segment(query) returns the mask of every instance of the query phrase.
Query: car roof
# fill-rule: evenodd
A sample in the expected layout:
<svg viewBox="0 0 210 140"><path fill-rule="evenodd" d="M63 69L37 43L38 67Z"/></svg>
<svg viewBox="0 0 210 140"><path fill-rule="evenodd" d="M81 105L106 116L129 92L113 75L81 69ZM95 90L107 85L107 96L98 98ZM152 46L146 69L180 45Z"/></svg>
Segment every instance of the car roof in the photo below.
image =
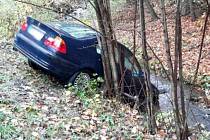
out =
<svg viewBox="0 0 210 140"><path fill-rule="evenodd" d="M87 27L81 24L73 22L67 22L69 23L65 22L59 21L53 21L55 22L51 22L47 24L53 25L64 26L62 27L69 26L81 27L85 28L83 27L87 28Z"/></svg>

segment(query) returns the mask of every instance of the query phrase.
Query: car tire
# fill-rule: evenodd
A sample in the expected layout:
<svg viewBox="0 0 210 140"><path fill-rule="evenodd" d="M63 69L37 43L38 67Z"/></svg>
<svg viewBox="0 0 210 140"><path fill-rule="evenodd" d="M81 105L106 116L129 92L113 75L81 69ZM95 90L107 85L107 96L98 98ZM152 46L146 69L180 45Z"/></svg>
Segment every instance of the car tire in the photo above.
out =
<svg viewBox="0 0 210 140"><path fill-rule="evenodd" d="M38 70L39 68L39 66L35 63L32 61L28 59L28 65L35 70Z"/></svg>
<svg viewBox="0 0 210 140"><path fill-rule="evenodd" d="M91 77L92 73L88 71L78 71L80 72L76 72L70 79L69 83L73 85L75 87L80 90L84 90L88 85L88 83L91 79L92 75Z"/></svg>
<svg viewBox="0 0 210 140"><path fill-rule="evenodd" d="M153 94L154 92L153 99L153 103L155 106L159 105L159 94L160 94L158 89L157 88L157 87L152 84Z"/></svg>

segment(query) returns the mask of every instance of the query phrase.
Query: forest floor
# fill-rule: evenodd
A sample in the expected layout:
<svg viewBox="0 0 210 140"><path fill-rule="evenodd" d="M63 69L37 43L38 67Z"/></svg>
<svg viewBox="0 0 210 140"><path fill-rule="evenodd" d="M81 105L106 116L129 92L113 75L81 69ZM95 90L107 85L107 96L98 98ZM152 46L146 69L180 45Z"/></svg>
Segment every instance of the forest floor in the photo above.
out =
<svg viewBox="0 0 210 140"><path fill-rule="evenodd" d="M2 41L0 44L0 123L0 139L109 139L113 138L128 139L136 139L149 138L145 135L146 129L146 119L143 113L139 114L137 110L132 109L127 105L119 103L116 99L108 100L110 99L104 99L99 93L90 98L82 99L70 90L66 89L51 76L47 75L40 71L31 69L27 63L27 59L18 52L16 52L12 49L12 45L5 45ZM162 136L158 135L155 136L156 138L165 137L165 132Z"/></svg>

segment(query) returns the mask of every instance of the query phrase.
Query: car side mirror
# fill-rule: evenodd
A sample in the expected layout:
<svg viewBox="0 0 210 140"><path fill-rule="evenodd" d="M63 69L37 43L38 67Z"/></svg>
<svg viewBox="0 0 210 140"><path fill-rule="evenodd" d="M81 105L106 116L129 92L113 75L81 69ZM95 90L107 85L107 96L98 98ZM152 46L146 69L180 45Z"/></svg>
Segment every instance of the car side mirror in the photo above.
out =
<svg viewBox="0 0 210 140"><path fill-rule="evenodd" d="M102 50L100 46L100 45L97 44L96 46L96 50L98 54L99 54L103 53L101 52Z"/></svg>

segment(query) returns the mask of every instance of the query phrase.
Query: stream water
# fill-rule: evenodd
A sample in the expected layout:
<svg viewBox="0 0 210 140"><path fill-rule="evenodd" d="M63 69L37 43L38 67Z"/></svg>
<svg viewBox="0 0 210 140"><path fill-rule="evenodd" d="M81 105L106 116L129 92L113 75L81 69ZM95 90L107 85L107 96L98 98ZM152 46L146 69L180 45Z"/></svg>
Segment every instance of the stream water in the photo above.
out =
<svg viewBox="0 0 210 140"><path fill-rule="evenodd" d="M187 115L188 125L191 126L196 126L198 125L205 128L206 130L210 131L210 109L205 107L198 103L196 103L189 101L189 97L191 93L193 94L197 94L196 93L192 93L191 91L189 86L185 85L184 88L184 92L186 99L185 101L186 105ZM165 92L161 94L160 95L159 99L160 111L163 112L167 112L172 111L172 102L171 102L173 98L172 98L170 82L167 80L163 78L158 76L152 75L151 78L153 84L157 86L159 90L161 90Z"/></svg>

